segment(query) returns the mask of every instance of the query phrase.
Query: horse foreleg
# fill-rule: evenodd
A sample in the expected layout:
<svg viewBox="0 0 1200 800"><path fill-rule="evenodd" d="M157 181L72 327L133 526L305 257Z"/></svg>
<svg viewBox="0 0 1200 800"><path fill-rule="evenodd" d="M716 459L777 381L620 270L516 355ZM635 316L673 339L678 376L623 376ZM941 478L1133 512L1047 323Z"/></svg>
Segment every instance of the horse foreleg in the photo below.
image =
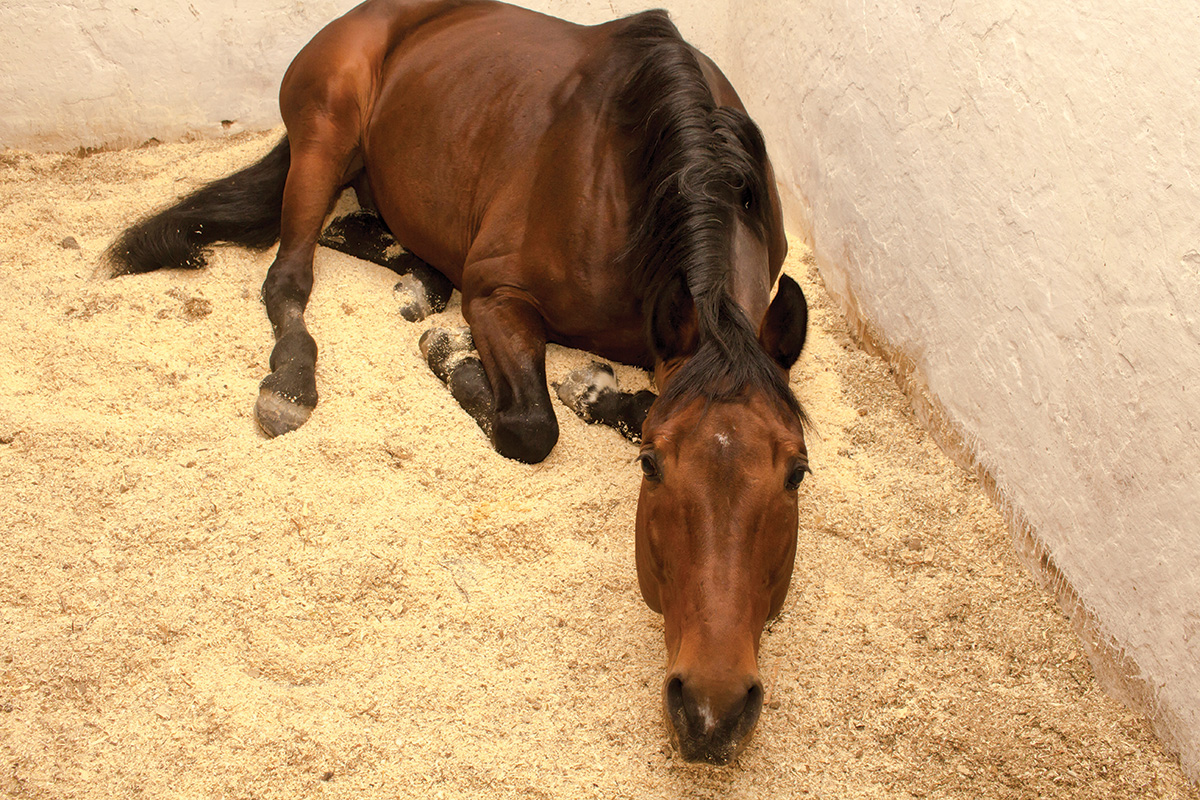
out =
<svg viewBox="0 0 1200 800"><path fill-rule="evenodd" d="M539 311L523 298L495 291L489 295L469 299L464 308L481 361L491 385L494 408L491 436L494 447L503 456L528 463L538 463L546 458L558 440L559 429L548 391L545 369L545 325Z"/></svg>
<svg viewBox="0 0 1200 800"><path fill-rule="evenodd" d="M478 355L470 355L470 340L454 342L449 332L436 330L426 333L422 346L431 367L447 384L456 398L478 423L501 455L527 463L536 463L545 459L558 439L558 424L550 399L545 376L545 337L543 319L533 306L519 298L497 293L469 300L464 308Z"/></svg>
<svg viewBox="0 0 1200 800"><path fill-rule="evenodd" d="M491 386L474 346L470 332L466 329L454 330L439 328L431 328L422 335L418 346L434 374L446 383L452 395L476 422L487 436L491 438L494 407Z"/></svg>
<svg viewBox="0 0 1200 800"><path fill-rule="evenodd" d="M593 362L586 367L573 371L560 383L555 386L556 392L562 402L586 422L603 424L613 428L631 441L640 443L642 427L650 407L656 399L656 395L646 389L632 393L620 391L612 367L600 362Z"/></svg>

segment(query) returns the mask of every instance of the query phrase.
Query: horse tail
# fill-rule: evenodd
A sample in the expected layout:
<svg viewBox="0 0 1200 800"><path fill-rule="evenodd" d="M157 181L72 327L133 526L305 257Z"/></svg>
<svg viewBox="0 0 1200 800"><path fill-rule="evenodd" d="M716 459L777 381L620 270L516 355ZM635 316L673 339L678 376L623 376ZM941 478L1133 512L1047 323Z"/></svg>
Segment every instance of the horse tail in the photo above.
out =
<svg viewBox="0 0 1200 800"><path fill-rule="evenodd" d="M107 256L114 275L149 272L161 268L200 268L206 265L205 249L215 242L225 242L262 250L272 246L280 237L283 194L290 163L289 139L285 136L260 162L208 184L170 206L128 228L110 246Z"/></svg>

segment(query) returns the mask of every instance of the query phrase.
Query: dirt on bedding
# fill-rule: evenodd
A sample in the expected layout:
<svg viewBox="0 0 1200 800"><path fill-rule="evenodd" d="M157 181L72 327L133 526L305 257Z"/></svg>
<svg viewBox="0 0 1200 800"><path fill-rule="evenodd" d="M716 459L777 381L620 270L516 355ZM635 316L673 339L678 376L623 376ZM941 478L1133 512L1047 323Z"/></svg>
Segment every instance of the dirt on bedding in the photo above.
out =
<svg viewBox="0 0 1200 800"><path fill-rule="evenodd" d="M632 531L639 477L633 444L558 407L562 439L546 462L531 467L501 459L420 359L416 342L428 323L408 324L397 315L392 272L321 248L308 321L320 347L318 408L303 429L271 441L258 432L251 412L272 342L258 290L272 254L220 247L206 270L101 280L91 277L105 245L130 220L264 154L277 133L91 154L0 153L0 792L19 798L577 797L1200 798L1140 719L1102 693L1058 609L1017 563L1003 522L973 477L951 463L917 424L885 365L858 349L825 295L809 254L796 242L787 269L810 297L812 328L793 383L816 425L809 448L814 472L802 487L799 553L790 598L763 638L760 662L768 693L758 733L733 767L683 764L669 748L659 700L664 661L661 620L643 605L635 584ZM587 354L550 347L547 372L554 381L588 360ZM644 373L617 368L626 388L647 386ZM454 304L433 323L462 324Z"/></svg>

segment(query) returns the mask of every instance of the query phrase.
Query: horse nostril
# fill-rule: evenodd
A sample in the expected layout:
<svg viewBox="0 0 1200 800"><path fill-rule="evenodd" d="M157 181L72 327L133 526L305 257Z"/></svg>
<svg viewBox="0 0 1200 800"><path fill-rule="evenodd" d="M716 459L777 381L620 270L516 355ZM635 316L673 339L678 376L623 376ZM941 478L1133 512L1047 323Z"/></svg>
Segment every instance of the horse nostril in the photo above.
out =
<svg viewBox="0 0 1200 800"><path fill-rule="evenodd" d="M761 713L764 694L762 684L756 680L751 685L747 692L746 702L740 718L740 723L747 732L755 726Z"/></svg>
<svg viewBox="0 0 1200 800"><path fill-rule="evenodd" d="M687 717L684 707L684 693L683 682L680 677L676 676L668 680L665 689L665 701L668 717L677 731L686 730L687 722Z"/></svg>
<svg viewBox="0 0 1200 800"><path fill-rule="evenodd" d="M713 704L708 700L698 698L689 691L680 675L667 680L664 691L667 714L677 731L694 735L710 735L716 729L723 729L735 735L744 734L754 727L761 713L764 694L762 684L756 680L751 682L739 704L736 694L729 705Z"/></svg>

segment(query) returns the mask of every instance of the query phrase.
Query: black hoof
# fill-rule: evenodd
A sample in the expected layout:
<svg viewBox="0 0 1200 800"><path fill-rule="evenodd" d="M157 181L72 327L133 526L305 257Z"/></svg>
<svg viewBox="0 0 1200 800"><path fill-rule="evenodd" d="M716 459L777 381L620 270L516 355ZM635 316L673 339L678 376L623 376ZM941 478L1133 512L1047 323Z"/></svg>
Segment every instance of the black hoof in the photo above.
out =
<svg viewBox="0 0 1200 800"><path fill-rule="evenodd" d="M491 437L495 448L502 456L529 464L540 463L549 455L558 440L559 430L556 419L546 400L546 404L524 409L516 412L505 412L496 414Z"/></svg>
<svg viewBox="0 0 1200 800"><path fill-rule="evenodd" d="M334 220L325 228L318 240L319 244L341 252L391 268L405 253L402 247L394 238L379 215L370 210L360 210Z"/></svg>
<svg viewBox="0 0 1200 800"><path fill-rule="evenodd" d="M404 319L411 322L421 321L432 314L439 313L445 310L454 287L445 276L421 262L413 266L411 273L402 276L395 286L393 291L399 303L399 312Z"/></svg>
<svg viewBox="0 0 1200 800"><path fill-rule="evenodd" d="M315 378L315 344L306 333L281 338L272 354L271 362L272 372L260 383L260 392L255 408L255 416L262 430L272 437L295 430L307 421L318 401Z"/></svg>
<svg viewBox="0 0 1200 800"><path fill-rule="evenodd" d="M264 387L260 391L255 407L255 417L261 429L272 438L297 429L307 421L315 407L300 404L291 400L276 392Z"/></svg>
<svg viewBox="0 0 1200 800"><path fill-rule="evenodd" d="M455 366L470 354L474 347L469 328L454 330L443 328L429 328L419 340L420 351L431 369L443 382L447 381Z"/></svg>
<svg viewBox="0 0 1200 800"><path fill-rule="evenodd" d="M600 362L591 362L588 366L571 372L563 381L555 386L556 393L561 401L587 422L597 421L593 412L598 400L605 394L618 392L617 380L611 366Z"/></svg>

